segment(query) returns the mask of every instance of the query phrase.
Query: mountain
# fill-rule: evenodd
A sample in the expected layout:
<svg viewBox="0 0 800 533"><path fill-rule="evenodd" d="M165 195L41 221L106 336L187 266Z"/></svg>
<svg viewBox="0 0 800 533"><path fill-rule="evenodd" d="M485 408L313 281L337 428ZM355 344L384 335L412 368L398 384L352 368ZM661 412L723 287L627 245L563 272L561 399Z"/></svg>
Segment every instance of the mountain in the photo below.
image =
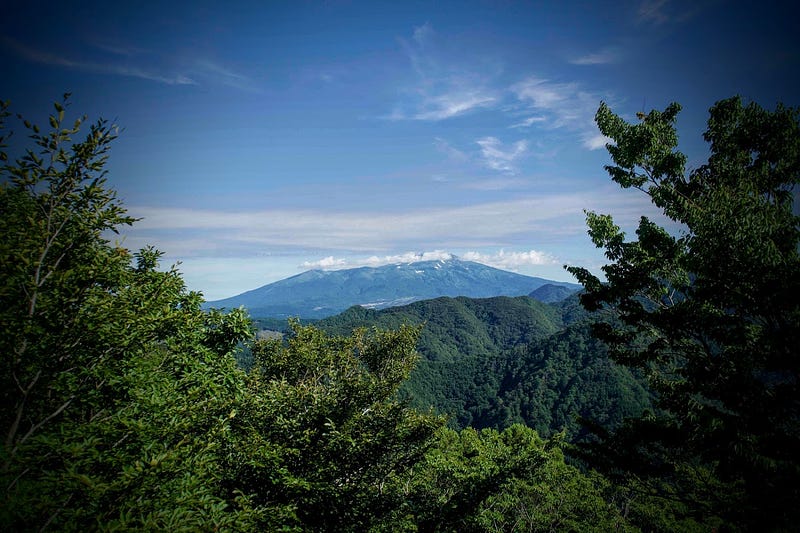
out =
<svg viewBox="0 0 800 533"><path fill-rule="evenodd" d="M413 325L423 324L418 349L425 359L462 363L465 356L487 357L520 344L526 344L535 339L547 337L561 329L563 324L559 309L525 296L513 297L500 296L491 298L443 297L415 302L407 305L378 310L354 306L340 314L317 321L316 326L332 334L349 335L355 327L376 326L383 329L398 329L402 324Z"/></svg>
<svg viewBox="0 0 800 533"><path fill-rule="evenodd" d="M605 347L591 336L588 313L576 311L577 295L555 304L546 304L525 296L477 299L444 297L381 310L352 307L343 313L317 321L316 326L332 334L347 335L356 327L398 328L401 324L422 325L418 348L422 357L409 379L402 387L401 394L422 410L432 407L451 416L450 423L453 427L502 428L519 421L533 427L544 437L565 429L570 437L580 438L583 433L577 417L592 419L613 428L628 416L636 416L650 406L650 396L640 377L609 360Z"/></svg>
<svg viewBox="0 0 800 533"><path fill-rule="evenodd" d="M579 290L579 287L561 285L557 285L552 283L548 283L539 287L530 293L529 296L534 299L546 303L552 303L559 302L564 300Z"/></svg>
<svg viewBox="0 0 800 533"><path fill-rule="evenodd" d="M454 257L447 260L414 262L388 265L376 268L368 267L331 271L313 270L225 299L206 303L206 307L227 308L246 307L253 317L280 317L298 316L305 319L322 318L334 315L356 305L371 309L381 309L444 296L480 298L499 296L524 296L546 284L578 290L579 285L517 274L473 262L463 261Z"/></svg>

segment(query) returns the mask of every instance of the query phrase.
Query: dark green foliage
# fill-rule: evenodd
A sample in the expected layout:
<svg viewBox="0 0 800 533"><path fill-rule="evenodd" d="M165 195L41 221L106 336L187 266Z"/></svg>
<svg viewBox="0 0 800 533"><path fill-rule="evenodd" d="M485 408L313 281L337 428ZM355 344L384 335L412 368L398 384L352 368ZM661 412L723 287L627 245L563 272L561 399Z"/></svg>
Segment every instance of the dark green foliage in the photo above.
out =
<svg viewBox="0 0 800 533"><path fill-rule="evenodd" d="M243 515L224 512L228 504L216 494L219 472L215 460L215 436L224 430L238 375L232 357L225 357L249 331L248 321L239 310L226 316L201 312L199 295L187 292L177 271L157 272L159 252L146 248L134 256L105 240L104 232L132 222L105 184L102 169L114 129L98 121L82 142L71 141L82 122L63 128L65 104L57 104L48 135L31 126L33 145L15 164L4 166L0 202L0 264L3 268L0 302L3 408L0 417L3 432L0 523L5 530L51 529L66 530L94 528L99 522L112 529L198 529L201 524L234 527Z"/></svg>
<svg viewBox="0 0 800 533"><path fill-rule="evenodd" d="M638 416L651 405L651 396L642 379L609 359L605 347L592 336L588 323L571 325L562 331L547 338L534 342L508 359L501 388L498 392L498 403L508 419L523 421L544 435L565 430L572 440L581 440L587 432L581 428L580 419L591 419L609 428L617 427L626 417Z"/></svg>
<svg viewBox="0 0 800 533"><path fill-rule="evenodd" d="M434 406L438 411L452 416L451 425L455 427L489 427L498 425L489 412L496 398L501 379L501 370L504 365L504 352L519 344L525 344L533 339L556 331L561 320L552 308L526 297L500 297L488 299L440 298L418 302L406 306L373 311L355 307L340 315L319 321L319 327L344 334L364 323L384 328L395 328L403 324L424 324L418 346L422 359L402 390L420 409Z"/></svg>
<svg viewBox="0 0 800 533"><path fill-rule="evenodd" d="M416 331L406 327L394 332L370 332L360 330L350 337L329 337L315 328L294 323L288 345L276 340L259 341L254 347L255 364L246 381L246 393L237 404L232 419L224 468L227 487L247 493L250 503L264 510L265 520L257 526L269 529L285 526L299 527L304 530L366 530L391 518L401 503L386 496L382 488L394 478L404 479L432 443L432 437L443 421L435 416L415 411L394 399L396 389L407 376L416 361Z"/></svg>
<svg viewBox="0 0 800 533"><path fill-rule="evenodd" d="M408 509L414 509L420 531L608 531L624 527L624 522L616 510L603 499L602 492L606 487L602 480L585 476L575 468L566 464L558 446L558 437L544 442L532 429L520 425L513 425L501 432L493 429L476 430L469 428L458 432L448 429L442 431L437 444L417 467L411 480L394 489L400 491Z"/></svg>
<svg viewBox="0 0 800 533"><path fill-rule="evenodd" d="M565 429L570 437L580 437L579 417L588 417L600 420L612 427L620 423L624 417L637 415L650 404L649 393L641 386L641 379L608 360L604 346L590 336L587 325L575 324L561 331L564 316L570 321L585 321L590 319L574 297L554 306L546 305L526 297L489 299L441 298L378 311L355 307L342 314L318 322L321 328L344 334L363 323L394 329L404 323L424 324L418 347L423 358L401 390L416 405L423 408L431 406L451 417L451 427L503 428L515 423L525 423L546 436Z"/></svg>
<svg viewBox="0 0 800 533"><path fill-rule="evenodd" d="M635 241L628 241L609 216L588 213L589 234L597 246L604 248L611 264L603 268L607 284L581 268L569 268L587 288L581 300L590 309L612 309L616 322L596 325L595 333L608 344L615 360L644 370L659 399L657 413L632 421L606 437L606 445L595 450L607 471L637 476L650 491L685 502L687 513L710 524L719 515L729 527L759 530L797 526L800 474L797 450L800 446L800 389L797 350L800 340L800 254L800 228L796 211L796 196L800 172L800 127L797 110L780 107L771 112L731 97L712 106L705 138L711 145L709 162L686 175L673 124L679 108L675 103L662 112L653 111L636 124L629 124L602 105L596 118L602 132L617 143L608 149L615 164L606 168L615 182L644 191L667 216L682 225L677 237L643 217Z"/></svg>

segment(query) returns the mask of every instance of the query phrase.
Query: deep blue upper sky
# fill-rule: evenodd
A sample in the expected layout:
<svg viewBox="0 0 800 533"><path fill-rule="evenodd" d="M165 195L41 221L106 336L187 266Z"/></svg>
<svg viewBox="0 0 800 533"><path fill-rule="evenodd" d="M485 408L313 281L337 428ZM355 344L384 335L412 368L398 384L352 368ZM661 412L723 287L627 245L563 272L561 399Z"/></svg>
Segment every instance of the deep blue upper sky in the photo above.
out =
<svg viewBox="0 0 800 533"><path fill-rule="evenodd" d="M0 99L11 99L12 109L44 125L52 102L71 91L72 113L109 118L124 128L111 153L109 180L133 215L145 218L125 235L125 245L134 249L151 242L166 252L168 261L180 260L190 288L201 290L211 299L228 296L313 267L343 267L449 253L530 274L567 280L562 263L598 266L603 258L585 235L583 208L609 212L627 227L650 209L641 192L617 190L602 168L609 160L591 117L602 99L626 117L677 101L684 106L678 121L682 147L695 167L703 162L706 148L701 139L708 109L716 100L737 94L771 109L778 102L800 105L800 10L789 3L642 1L622 2L199 2L85 3L81 6L33 1L7 3L0 24Z"/></svg>

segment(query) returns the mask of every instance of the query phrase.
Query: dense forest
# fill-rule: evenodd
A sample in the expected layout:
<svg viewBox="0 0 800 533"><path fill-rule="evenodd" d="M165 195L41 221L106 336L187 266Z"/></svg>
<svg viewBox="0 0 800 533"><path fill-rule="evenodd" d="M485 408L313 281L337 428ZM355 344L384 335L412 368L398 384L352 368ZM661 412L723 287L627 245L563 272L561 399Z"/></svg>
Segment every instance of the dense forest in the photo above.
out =
<svg viewBox="0 0 800 533"><path fill-rule="evenodd" d="M314 323L326 332L343 335L362 326L393 329L405 324L422 325L418 349L422 357L399 391L416 407L423 409L433 406L437 411L450 417L449 425L457 429L468 427L502 429L516 423L526 424L546 438L563 430L571 441L583 432L579 419L593 419L608 427L616 427L626 417L637 416L652 405L644 378L610 360L604 345L591 336L590 324L594 317L581 309L576 296L554 304L545 304L528 297L500 297L484 299L440 298L379 311L355 307L342 314Z"/></svg>
<svg viewBox="0 0 800 533"><path fill-rule="evenodd" d="M587 213L590 238L609 258L601 279L581 267L569 267L585 288L579 299L549 306L528 298L438 299L380 312L356 308L313 326L291 321L285 338L257 338L245 310L203 311L201 294L189 291L177 270L159 265L160 252L149 247L133 253L108 239L113 232L135 222L107 184L103 168L117 130L105 121L66 120L67 97L55 106L47 131L21 119L32 146L9 163L8 104L2 104L0 216L0 339L3 430L0 525L5 530L441 531L792 530L797 522L800 435L797 346L800 336L797 188L800 177L800 126L797 109L768 110L733 98L716 103L708 121L709 162L686 174L674 127L679 105L644 115L631 125L602 105L596 117L614 164L606 167L615 183L644 192L685 230L674 236L644 217L631 242L607 215Z"/></svg>

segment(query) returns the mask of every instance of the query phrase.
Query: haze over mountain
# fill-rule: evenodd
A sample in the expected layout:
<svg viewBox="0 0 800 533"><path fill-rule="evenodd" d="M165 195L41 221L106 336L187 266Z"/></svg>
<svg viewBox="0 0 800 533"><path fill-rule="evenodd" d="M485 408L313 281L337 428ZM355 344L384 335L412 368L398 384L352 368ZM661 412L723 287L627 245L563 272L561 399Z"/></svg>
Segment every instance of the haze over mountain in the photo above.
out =
<svg viewBox="0 0 800 533"><path fill-rule="evenodd" d="M207 303L207 307L226 308L246 307L253 317L277 317L298 316L302 318L322 318L339 313L355 305L373 309L380 309L443 296L481 298L497 296L517 296L528 295L542 286L551 285L573 292L581 287L576 284L547 280L506 271L453 257L447 260L425 261L331 271L313 270L228 298Z"/></svg>

